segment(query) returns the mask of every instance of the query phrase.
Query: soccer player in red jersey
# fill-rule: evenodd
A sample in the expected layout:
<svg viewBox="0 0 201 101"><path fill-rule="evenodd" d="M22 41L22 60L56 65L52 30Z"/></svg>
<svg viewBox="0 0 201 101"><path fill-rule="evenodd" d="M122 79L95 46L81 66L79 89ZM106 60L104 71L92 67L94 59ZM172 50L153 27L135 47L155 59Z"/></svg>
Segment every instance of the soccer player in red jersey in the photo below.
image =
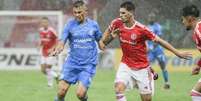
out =
<svg viewBox="0 0 201 101"><path fill-rule="evenodd" d="M53 86L53 82L54 78L57 78L58 76L56 72L52 70L52 67L55 63L56 65L56 58L57 57L49 56L49 51L54 47L57 42L57 36L56 32L53 28L49 26L49 19L47 17L43 17L40 22L41 28L39 29L40 39L41 56L41 70L47 77L48 85L49 87Z"/></svg>
<svg viewBox="0 0 201 101"><path fill-rule="evenodd" d="M192 37L196 45L197 49L201 52L201 19L199 17L199 9L194 5L189 5L185 7L182 10L182 22L183 24L186 28L186 30L190 30L193 29L193 32ZM192 100L193 101L201 101L201 78L200 78L194 87L191 92ZM192 69L192 75L196 75L199 74L201 66L201 59L197 62L197 66Z"/></svg>
<svg viewBox="0 0 201 101"><path fill-rule="evenodd" d="M152 79L150 71L150 66L149 62L147 58L147 51L146 40L150 40L159 44L172 52L177 56L181 58L187 59L191 57L191 54L188 52L180 52L167 42L160 38L149 30L147 27L141 24L134 19L135 15L134 14L135 6L132 2L128 1L122 3L120 7L119 14L120 12L120 18L118 18L114 19L106 30L100 42L99 42L101 50L102 49L106 48L105 47L114 37L119 36L120 43L122 50L123 54L121 62L116 75L115 84L116 97L117 101L127 101L125 96L124 93L126 89L135 87L138 88L141 96L142 101L151 101L152 97L153 86L151 84L153 80Z"/></svg>

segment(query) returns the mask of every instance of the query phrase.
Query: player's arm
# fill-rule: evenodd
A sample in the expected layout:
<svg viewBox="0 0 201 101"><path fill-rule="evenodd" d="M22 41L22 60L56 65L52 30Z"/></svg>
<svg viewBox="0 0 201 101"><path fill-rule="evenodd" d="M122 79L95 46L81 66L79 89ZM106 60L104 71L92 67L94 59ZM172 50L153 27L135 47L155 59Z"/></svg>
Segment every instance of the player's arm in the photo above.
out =
<svg viewBox="0 0 201 101"><path fill-rule="evenodd" d="M199 74L199 73L201 69L201 59L199 59L196 66L192 68L192 75L196 75Z"/></svg>
<svg viewBox="0 0 201 101"><path fill-rule="evenodd" d="M62 52L64 48L65 44L67 41L69 34L69 24L66 24L64 28L63 35L62 33L61 39L60 37L56 45L53 49L51 53L49 54L52 56L56 56Z"/></svg>
<svg viewBox="0 0 201 101"><path fill-rule="evenodd" d="M38 33L39 33L39 38L40 38L38 42L37 43L37 50L41 50L43 48L43 44L42 40L43 38L41 34L40 29Z"/></svg>
<svg viewBox="0 0 201 101"><path fill-rule="evenodd" d="M103 51L105 48L105 46L109 44L119 33L119 29L114 29L116 30L111 31L107 28L104 33L103 36L99 42L100 47Z"/></svg>
<svg viewBox="0 0 201 101"><path fill-rule="evenodd" d="M192 58L192 54L189 52L181 52L179 51L166 41L157 36L156 36L154 40L154 42L160 43L159 44L173 53L177 56L181 58L188 59Z"/></svg>

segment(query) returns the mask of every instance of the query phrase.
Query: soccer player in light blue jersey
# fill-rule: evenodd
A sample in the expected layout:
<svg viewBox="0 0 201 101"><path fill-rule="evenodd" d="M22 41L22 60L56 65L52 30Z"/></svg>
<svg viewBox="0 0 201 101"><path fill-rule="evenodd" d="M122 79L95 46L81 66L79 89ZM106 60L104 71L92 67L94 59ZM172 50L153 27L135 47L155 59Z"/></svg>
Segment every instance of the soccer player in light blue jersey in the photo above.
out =
<svg viewBox="0 0 201 101"><path fill-rule="evenodd" d="M54 101L64 101L65 96L68 91L69 87L73 84L78 84L76 94L80 101L87 101L88 96L87 95L87 91L95 74L96 70L96 66L98 57L98 46L97 44L100 39L102 35L99 26L96 21L92 20L86 16L87 12L87 8L84 2L82 1L76 1L73 5L73 12L74 18L72 19L65 25L62 37L61 37L60 41L55 48L55 49L52 53L52 55L58 55L64 48L64 46L68 39L69 43L69 47L70 49L68 55L68 56L63 65L62 71L61 73L57 96Z"/></svg>
<svg viewBox="0 0 201 101"><path fill-rule="evenodd" d="M150 41L148 41L148 55L150 62L155 62L153 61L157 60L162 71L162 73L165 83L164 85L164 89L169 89L170 87L169 81L168 72L166 68L166 56L165 56L163 48L158 44L156 43L154 43ZM162 34L162 29L161 25L157 22L155 20L155 15L154 13L150 13L149 16L148 21L149 19L149 23L148 26L152 32L156 34L157 36L161 36L163 33Z"/></svg>

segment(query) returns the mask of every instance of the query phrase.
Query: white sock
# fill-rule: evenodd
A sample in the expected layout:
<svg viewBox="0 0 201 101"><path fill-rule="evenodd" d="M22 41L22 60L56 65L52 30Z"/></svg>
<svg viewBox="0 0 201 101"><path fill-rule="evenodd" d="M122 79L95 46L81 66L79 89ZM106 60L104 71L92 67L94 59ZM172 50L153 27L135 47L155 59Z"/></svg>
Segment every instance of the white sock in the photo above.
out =
<svg viewBox="0 0 201 101"><path fill-rule="evenodd" d="M53 81L54 77L53 77L51 68L46 68L46 73L47 73L46 77L47 75L48 86L53 86Z"/></svg>
<svg viewBox="0 0 201 101"><path fill-rule="evenodd" d="M127 101L125 95L122 93L116 93L116 97L117 101Z"/></svg>
<svg viewBox="0 0 201 101"><path fill-rule="evenodd" d="M55 71L51 69L51 74L54 78L58 77L58 75Z"/></svg>
<svg viewBox="0 0 201 101"><path fill-rule="evenodd" d="M192 96L192 101L201 101L201 96Z"/></svg>

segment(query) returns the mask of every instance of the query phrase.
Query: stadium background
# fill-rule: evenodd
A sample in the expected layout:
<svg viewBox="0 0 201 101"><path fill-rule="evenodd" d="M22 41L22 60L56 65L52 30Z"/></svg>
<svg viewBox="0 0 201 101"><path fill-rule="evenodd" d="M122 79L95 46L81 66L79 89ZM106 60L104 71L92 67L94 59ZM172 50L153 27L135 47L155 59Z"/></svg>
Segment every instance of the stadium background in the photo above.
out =
<svg viewBox="0 0 201 101"><path fill-rule="evenodd" d="M0 90L0 100L9 101L48 101L52 100L56 92L56 87L52 90L45 88L45 79L39 71L39 66L38 62L39 58L39 54L36 47L39 39L38 30L37 32L38 27L39 17L35 16L34 17L20 16L0 16L0 78ZM172 84L172 89L168 91L161 91L162 82L162 76L156 83L156 93L159 93L154 97L154 101L190 101L190 97L188 96L188 92L199 77L199 75L193 78L190 76L190 71L196 62L200 57L199 52L194 48L195 46L191 39L191 32L187 32L181 24L180 11L183 6L191 3L197 5L201 10L201 0L133 0L136 5L136 19L145 24L147 23L147 15L151 12L155 12L157 21L161 23L163 28L163 38L169 42L174 46L182 50L189 50L193 52L193 59L186 61L178 58L171 53L167 52L166 53L168 60L168 70L171 71L170 76ZM117 68L121 57L121 51L119 48L118 40L114 40L108 47L106 51L100 54L100 61L98 65L98 73L94 80L93 86L90 92L92 101L101 101L105 95L108 91L107 98L103 101L114 101L113 82L115 72L115 68ZM72 2L75 0L0 0L0 11L63 11L63 25L66 21L66 20L72 17ZM88 4L90 17L98 21L103 32L104 30L111 20L118 16L118 10L120 3L127 0L85 0ZM55 16L50 16L51 24L58 30L57 26L58 22ZM72 93L72 95L68 95L72 101L78 101ZM159 69L156 62L152 65L159 73ZM133 95L128 95L128 99L134 99ZM36 69L36 71L26 71L30 69ZM137 98L139 101L139 96L134 93L134 96L138 96ZM162 99L165 97L169 98L171 99ZM43 91L37 90L39 89L43 89ZM96 92L100 92L100 94L96 94ZM182 92L178 94L174 92ZM178 99L180 98L184 98L184 100ZM10 71L4 71L6 70L12 70Z"/></svg>

